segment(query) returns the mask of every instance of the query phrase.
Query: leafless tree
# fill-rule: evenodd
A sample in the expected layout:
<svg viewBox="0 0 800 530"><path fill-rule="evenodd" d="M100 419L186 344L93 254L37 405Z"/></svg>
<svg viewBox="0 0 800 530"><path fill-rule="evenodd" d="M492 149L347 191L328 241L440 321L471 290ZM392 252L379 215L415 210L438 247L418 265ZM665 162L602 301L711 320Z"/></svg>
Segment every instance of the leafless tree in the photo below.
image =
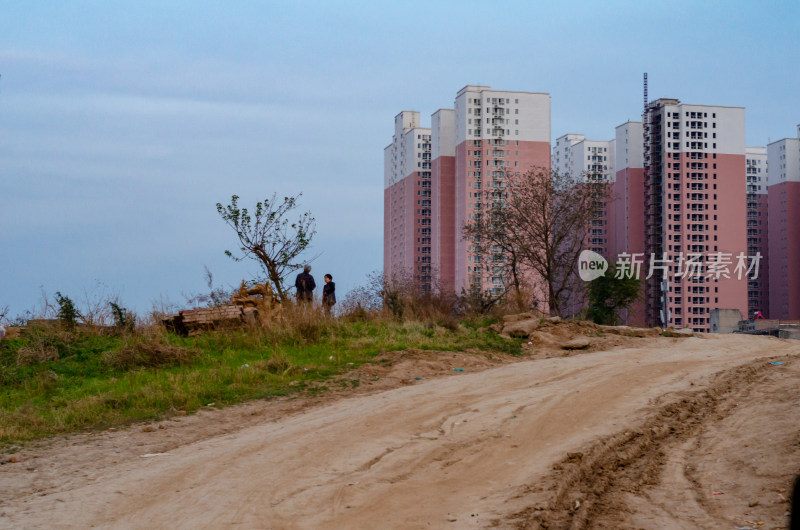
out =
<svg viewBox="0 0 800 530"><path fill-rule="evenodd" d="M473 249L476 254L486 258L486 262L480 265L487 276L499 277L503 278L503 291L490 298L504 297L510 288L518 297L522 288L522 278L520 273L519 262L520 255L515 239L511 237L509 228L512 224L505 201L508 195L508 191L496 190L485 193L487 209L485 214L476 214L471 222L466 224L463 228L463 235Z"/></svg>
<svg viewBox="0 0 800 530"><path fill-rule="evenodd" d="M560 314L568 298L582 288L577 279L577 260L586 243L590 223L601 216L609 191L607 182L581 176L577 178L544 168L534 167L518 176L507 174L505 191L484 215L463 229L479 251L491 248L504 256L505 274L518 293L524 279L529 274L545 288L549 309L552 314Z"/></svg>
<svg viewBox="0 0 800 530"><path fill-rule="evenodd" d="M228 249L225 254L238 262L246 258L252 258L259 263L266 275L266 282L270 283L281 300L286 300L286 291L283 285L286 275L291 271L300 268L303 264L296 260L308 248L316 231L315 220L309 212L301 213L295 222L287 217L297 206L300 195L293 197L285 197L281 203L274 193L273 196L257 203L255 210L252 214L245 208L240 208L238 204L239 196L233 195L229 205L216 204L217 210L222 219L236 232L240 245L241 256L235 256Z"/></svg>

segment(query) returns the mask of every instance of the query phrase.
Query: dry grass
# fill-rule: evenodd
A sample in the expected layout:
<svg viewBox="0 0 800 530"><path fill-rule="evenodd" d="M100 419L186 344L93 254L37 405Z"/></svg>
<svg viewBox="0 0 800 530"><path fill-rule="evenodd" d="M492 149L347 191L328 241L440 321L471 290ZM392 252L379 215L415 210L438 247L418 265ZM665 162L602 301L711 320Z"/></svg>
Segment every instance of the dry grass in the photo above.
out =
<svg viewBox="0 0 800 530"><path fill-rule="evenodd" d="M17 366L24 366L58 360L59 356L57 347L39 342L37 343L21 347L17 352L16 360Z"/></svg>
<svg viewBox="0 0 800 530"><path fill-rule="evenodd" d="M196 355L200 354L199 350L172 345L165 340L138 340L117 350L108 352L104 355L103 360L108 365L116 368L129 369L136 367L144 367L151 368L184 365L189 364Z"/></svg>

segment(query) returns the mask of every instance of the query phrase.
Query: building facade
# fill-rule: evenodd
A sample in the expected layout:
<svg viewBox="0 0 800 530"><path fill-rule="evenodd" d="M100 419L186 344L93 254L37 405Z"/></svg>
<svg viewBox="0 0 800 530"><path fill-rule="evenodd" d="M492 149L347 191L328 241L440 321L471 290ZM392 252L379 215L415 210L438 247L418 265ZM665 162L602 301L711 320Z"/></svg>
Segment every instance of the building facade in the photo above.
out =
<svg viewBox="0 0 800 530"><path fill-rule="evenodd" d="M769 218L768 233L769 261L769 312L767 316L772 319L800 319L800 124L797 128L797 138L787 138L771 143L767 146L768 167L768 214Z"/></svg>
<svg viewBox="0 0 800 530"><path fill-rule="evenodd" d="M746 206L747 250L748 256L761 256L758 276L754 279L748 279L748 313L744 318L753 318L758 314L765 316L769 311L768 209L767 162L767 151L765 147L746 147Z"/></svg>
<svg viewBox="0 0 800 530"><path fill-rule="evenodd" d="M660 268L645 282L646 318L648 324L691 328L697 331L708 331L710 311L715 308L739 310L744 318L747 314L747 279L737 279L734 270L737 255L747 253L746 226L745 108L681 104L678 100L662 98L648 104L644 114L643 129L645 257L655 257ZM707 274L708 266L714 264L717 271L725 267L727 274Z"/></svg>
<svg viewBox="0 0 800 530"><path fill-rule="evenodd" d="M457 234L455 219L455 144L456 140L455 127L455 111L451 109L439 109L432 116L432 206L432 266L435 290L449 293L455 291L455 246Z"/></svg>

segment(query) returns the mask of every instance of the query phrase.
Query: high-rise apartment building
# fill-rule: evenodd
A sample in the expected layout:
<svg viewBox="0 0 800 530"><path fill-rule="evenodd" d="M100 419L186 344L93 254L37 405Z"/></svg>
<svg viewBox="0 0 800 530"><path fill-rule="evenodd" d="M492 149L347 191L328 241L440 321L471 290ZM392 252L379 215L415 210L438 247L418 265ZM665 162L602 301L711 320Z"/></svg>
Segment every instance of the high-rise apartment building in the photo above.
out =
<svg viewBox="0 0 800 530"><path fill-rule="evenodd" d="M431 285L431 227L432 223L431 206L431 129L420 127L420 114L415 111L404 111L395 116L395 130L392 143L384 149L384 274L392 278L402 277L412 279L423 290L429 290Z"/></svg>
<svg viewBox="0 0 800 530"><path fill-rule="evenodd" d="M767 315L769 311L769 274L768 251L768 220L767 151L765 147L745 147L746 161L746 201L747 252L748 256L761 256L758 276L753 279L748 279L748 315L742 315L746 318L753 318L756 314Z"/></svg>
<svg viewBox="0 0 800 530"><path fill-rule="evenodd" d="M768 167L768 213L769 217L768 234L769 258L769 312L767 317L781 319L800 319L800 124L797 128L797 138L787 138L771 143L767 146Z"/></svg>
<svg viewBox="0 0 800 530"><path fill-rule="evenodd" d="M616 176L614 165L616 140L604 141L588 140L581 134L567 134L556 139L551 160L553 169L560 174L568 175L577 180L607 182L612 185ZM597 210L601 213L591 220L588 229L587 247L609 259L609 204L606 202Z"/></svg>
<svg viewBox="0 0 800 530"><path fill-rule="evenodd" d="M585 139L584 134L566 134L556 139L552 150L551 161L551 167L560 174L567 174L574 175L575 164L572 146Z"/></svg>
<svg viewBox="0 0 800 530"><path fill-rule="evenodd" d="M405 111L396 117L394 142L385 151L384 271L388 274L411 269L418 278L429 278L428 284L448 292L456 292L473 287L500 292L504 282L502 255L480 256L463 236L463 226L489 211L493 201L501 200L508 191L510 177L517 176L533 167L550 168L550 95L542 93L498 91L486 86L467 85L456 94L454 109L441 109L432 114L431 129L419 128L419 113ZM426 148L425 137L432 139Z"/></svg>
<svg viewBox="0 0 800 530"><path fill-rule="evenodd" d="M609 223L609 261L616 264L617 257L624 254L631 255L645 255L644 228L644 179L643 156L643 135L642 122L628 121L616 127L615 134L615 156L614 163L616 175L610 190ZM625 324L638 326L645 326L645 315L644 292L642 297L632 305L629 311L622 315Z"/></svg>
<svg viewBox="0 0 800 530"><path fill-rule="evenodd" d="M455 105L455 191L454 195L455 233L454 281L456 290L475 288L500 292L503 284L501 256L480 256L471 244L461 236L461 228L475 218L488 212L493 201L501 199L508 189L510 176L516 176L534 167L550 168L550 94L541 93L497 91L487 86L467 85L456 94Z"/></svg>
<svg viewBox="0 0 800 530"><path fill-rule="evenodd" d="M659 99L648 104L644 114L644 197L645 255L660 260L655 264L666 267L666 278L662 278L660 268L645 284L647 324L692 328L697 331L708 331L710 311L715 308L738 309L744 318L747 313L747 280L735 276L736 256L747 251L746 228L746 200L745 119L744 108L682 104L676 99ZM724 260L732 260L731 264L724 263L728 275L707 275L709 264L716 263L715 270L722 270Z"/></svg>
<svg viewBox="0 0 800 530"><path fill-rule="evenodd" d="M432 207L432 263L433 277L437 280L435 287L444 292L450 293L455 291L455 247L457 231L455 216L455 154L456 150L455 113L454 109L439 109L432 116Z"/></svg>

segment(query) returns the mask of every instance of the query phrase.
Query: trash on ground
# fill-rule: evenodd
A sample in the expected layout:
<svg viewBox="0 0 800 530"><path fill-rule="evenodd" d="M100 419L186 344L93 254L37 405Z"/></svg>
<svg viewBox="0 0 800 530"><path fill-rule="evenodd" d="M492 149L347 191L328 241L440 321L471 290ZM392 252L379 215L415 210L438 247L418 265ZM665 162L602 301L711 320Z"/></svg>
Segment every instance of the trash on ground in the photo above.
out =
<svg viewBox="0 0 800 530"><path fill-rule="evenodd" d="M461 368L455 368L454 371L457 372L464 372L465 370Z"/></svg>
<svg viewBox="0 0 800 530"><path fill-rule="evenodd" d="M785 363L780 361L774 361L776 362L772 362L769 364L774 365L781 365Z"/></svg>
<svg viewBox="0 0 800 530"><path fill-rule="evenodd" d="M141 458L149 458L153 457L164 456L169 455L169 453L147 453L149 454L140 455Z"/></svg>

